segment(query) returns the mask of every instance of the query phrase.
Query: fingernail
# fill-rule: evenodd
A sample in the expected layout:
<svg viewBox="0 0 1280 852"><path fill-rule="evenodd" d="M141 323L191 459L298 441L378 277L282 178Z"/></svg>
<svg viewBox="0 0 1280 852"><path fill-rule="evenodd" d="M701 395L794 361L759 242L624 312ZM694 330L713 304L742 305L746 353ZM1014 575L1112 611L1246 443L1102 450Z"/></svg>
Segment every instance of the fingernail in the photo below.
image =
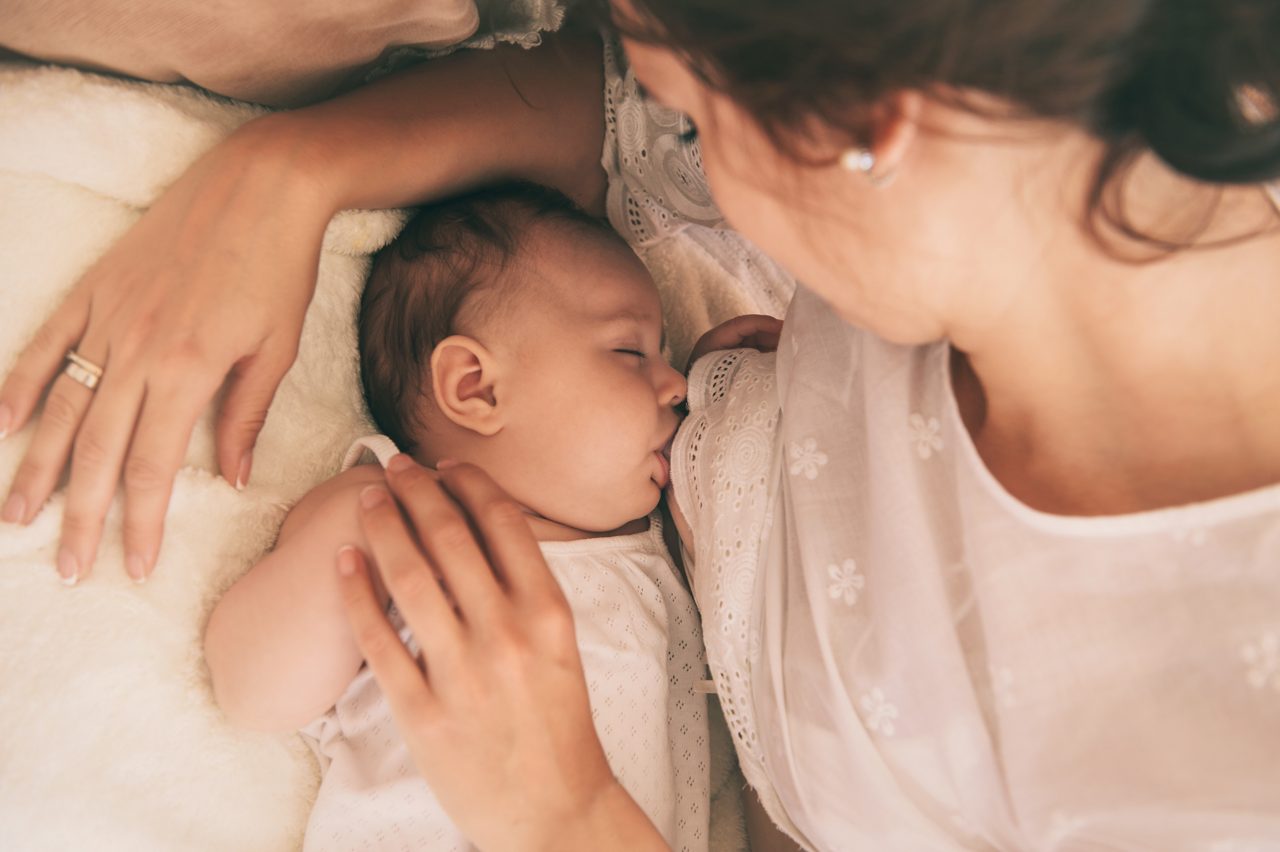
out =
<svg viewBox="0 0 1280 852"><path fill-rule="evenodd" d="M344 545L338 550L337 557L337 569L340 575L345 576L350 576L355 572L356 566L356 553L355 548L349 545Z"/></svg>
<svg viewBox="0 0 1280 852"><path fill-rule="evenodd" d="M236 490L243 490L248 483L252 465L252 451L247 451L242 457L237 473Z"/></svg>
<svg viewBox="0 0 1280 852"><path fill-rule="evenodd" d="M445 458L447 459L440 459L436 465L437 470L445 470L456 466L460 463L456 460Z"/></svg>
<svg viewBox="0 0 1280 852"><path fill-rule="evenodd" d="M145 583L147 579L146 566L146 561L141 555L133 554L128 557L126 565L127 572L134 582L138 584Z"/></svg>
<svg viewBox="0 0 1280 852"><path fill-rule="evenodd" d="M20 494L15 493L9 496L4 505L3 511L0 515L0 519L7 523L14 524L20 523L25 514L26 505L24 497Z"/></svg>
<svg viewBox="0 0 1280 852"><path fill-rule="evenodd" d="M387 498L387 493L381 486L368 486L360 493L360 503L365 508L373 508L383 503Z"/></svg>
<svg viewBox="0 0 1280 852"><path fill-rule="evenodd" d="M0 440L7 436L12 425L13 419L13 413L11 407L6 404L0 403Z"/></svg>
<svg viewBox="0 0 1280 852"><path fill-rule="evenodd" d="M413 467L414 463L411 457L405 453L398 453L389 460L387 467L388 471L395 473L406 471Z"/></svg>
<svg viewBox="0 0 1280 852"><path fill-rule="evenodd" d="M74 555L68 550L64 549L59 554L57 562L58 571L62 578L63 585L74 586L78 580L78 563Z"/></svg>

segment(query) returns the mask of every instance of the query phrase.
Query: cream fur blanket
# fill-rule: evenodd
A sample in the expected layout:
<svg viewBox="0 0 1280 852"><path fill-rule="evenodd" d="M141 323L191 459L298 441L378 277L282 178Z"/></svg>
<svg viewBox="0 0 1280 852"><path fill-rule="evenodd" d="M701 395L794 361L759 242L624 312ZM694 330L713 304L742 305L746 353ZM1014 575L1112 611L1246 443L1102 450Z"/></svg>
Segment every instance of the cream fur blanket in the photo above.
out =
<svg viewBox="0 0 1280 852"><path fill-rule="evenodd" d="M94 574L72 590L58 583L53 565L64 499L59 490L28 528L0 528L0 850L288 850L299 845L318 777L309 753L298 738L249 734L227 726L212 702L199 642L204 622L216 597L269 547L288 506L335 470L350 441L368 430L358 387L353 318L369 255L392 238L402 219L394 212L347 212L333 220L326 237L316 297L305 324L298 361L285 379L256 448L253 484L240 494L215 474L212 419L201 420L176 485L159 562L151 582L137 588L123 574L119 501L112 508ZM3 370L78 277L192 160L257 111L185 88L134 83L51 68L0 64L0 365ZM704 288L666 288L677 350L686 353L697 328L689 318L721 319L719 305L742 305L731 281L701 276ZM722 794L713 821L713 849L743 848L734 780L725 781L730 745L717 743ZM0 443L0 486L6 490L32 432L30 427ZM680 265L666 252L661 278L678 274Z"/></svg>

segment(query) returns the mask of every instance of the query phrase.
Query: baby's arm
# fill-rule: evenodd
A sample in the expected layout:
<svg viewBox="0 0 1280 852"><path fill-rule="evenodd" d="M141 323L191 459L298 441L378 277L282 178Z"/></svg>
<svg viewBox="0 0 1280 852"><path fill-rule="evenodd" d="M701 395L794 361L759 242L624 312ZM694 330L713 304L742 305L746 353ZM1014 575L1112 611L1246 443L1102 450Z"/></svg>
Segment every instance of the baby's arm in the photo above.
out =
<svg viewBox="0 0 1280 852"><path fill-rule="evenodd" d="M362 660L343 612L334 565L336 551L345 544L367 550L358 515L358 495L367 486L384 479L381 469L374 465L357 466L310 491L293 509L283 524L277 546L229 589L212 612L203 641L216 699L230 721L247 728L275 731L296 730L331 707L358 671ZM379 596L385 607L386 593L378 587Z"/></svg>

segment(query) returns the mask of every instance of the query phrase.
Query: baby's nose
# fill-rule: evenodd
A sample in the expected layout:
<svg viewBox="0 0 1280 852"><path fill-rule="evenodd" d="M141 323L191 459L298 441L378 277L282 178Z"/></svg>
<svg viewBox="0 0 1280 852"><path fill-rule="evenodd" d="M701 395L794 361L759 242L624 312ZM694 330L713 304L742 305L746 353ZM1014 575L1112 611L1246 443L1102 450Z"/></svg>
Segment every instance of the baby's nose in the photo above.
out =
<svg viewBox="0 0 1280 852"><path fill-rule="evenodd" d="M668 366L667 371L668 375L666 381L662 387L662 393L665 405L672 407L680 405L685 399L687 395L687 380L680 372Z"/></svg>

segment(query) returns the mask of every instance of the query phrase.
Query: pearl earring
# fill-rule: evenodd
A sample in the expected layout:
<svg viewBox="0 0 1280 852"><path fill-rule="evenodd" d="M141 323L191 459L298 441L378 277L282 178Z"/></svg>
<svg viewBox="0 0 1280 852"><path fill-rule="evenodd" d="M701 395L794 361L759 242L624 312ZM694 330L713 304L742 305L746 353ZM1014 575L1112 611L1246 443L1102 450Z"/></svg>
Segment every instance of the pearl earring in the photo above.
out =
<svg viewBox="0 0 1280 852"><path fill-rule="evenodd" d="M842 152L839 158L839 165L846 171L870 175L875 167L876 161L875 154L868 148L848 148Z"/></svg>
<svg viewBox="0 0 1280 852"><path fill-rule="evenodd" d="M877 159L874 153L868 148L855 147L846 149L839 155L839 164L841 168L847 171L860 174L874 187L880 187L888 185L896 175L896 171L892 169L881 174L876 171Z"/></svg>

